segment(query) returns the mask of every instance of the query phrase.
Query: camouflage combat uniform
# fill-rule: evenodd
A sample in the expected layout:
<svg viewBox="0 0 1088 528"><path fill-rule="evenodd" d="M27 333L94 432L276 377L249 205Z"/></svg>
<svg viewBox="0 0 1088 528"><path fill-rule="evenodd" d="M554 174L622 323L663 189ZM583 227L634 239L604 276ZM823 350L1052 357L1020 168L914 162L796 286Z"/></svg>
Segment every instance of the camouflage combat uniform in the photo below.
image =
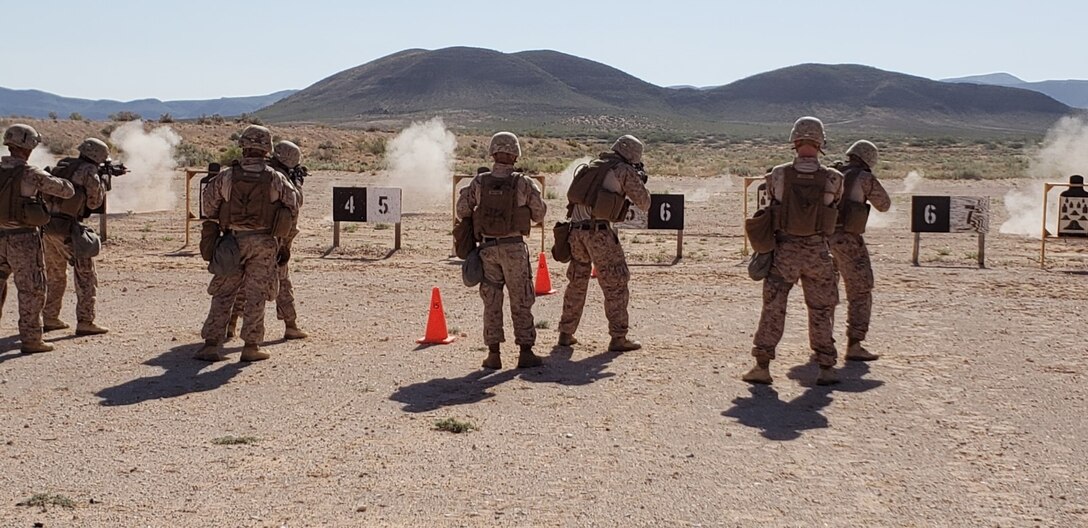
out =
<svg viewBox="0 0 1088 528"><path fill-rule="evenodd" d="M242 273L229 276L214 276L208 287L208 293L212 295L211 306L201 334L207 343L220 343L224 340L233 304L240 291L245 300L241 336L247 345L256 345L264 340L264 315L265 303L276 298L278 286L278 272L276 264L278 241L269 233L270 225L261 225L251 221L228 226L237 239L241 255ZM297 192L284 175L268 167L263 158L242 158L241 165L246 172L271 172L273 176L269 188L269 203L279 203L297 216L298 210ZM232 167L224 170L209 183L203 194L203 209L210 218L218 218L221 205L230 200L232 173L236 170Z"/></svg>
<svg viewBox="0 0 1088 528"><path fill-rule="evenodd" d="M11 220L0 221L0 269L10 270L18 293L19 331L24 351L33 351L27 346L42 345L42 313L46 297L46 284L42 238L39 229ZM19 196L32 197L40 193L68 199L74 195L74 188L70 182L54 177L36 167L27 164L23 159L5 155L0 161L0 171L20 177ZM11 218L11 210L0 212L0 217ZM12 204L0 204L0 208L10 208Z"/></svg>
<svg viewBox="0 0 1088 528"><path fill-rule="evenodd" d="M480 295L484 305L483 322L485 344L491 346L505 341L503 323L503 286L508 290L516 345L532 347L537 339L532 310L535 300L534 286L531 273L528 248L521 232L511 231L503 233L482 233L483 237L480 247L480 255L483 266L484 278L480 285ZM494 178L518 178L514 187L516 207L525 207L529 209L531 222L535 224L543 220L546 210L539 188L530 178L513 171L513 165L495 162L489 174ZM456 206L458 218L471 218L481 199L481 175L477 175L469 185L461 190Z"/></svg>
<svg viewBox="0 0 1088 528"><path fill-rule="evenodd" d="M571 217L570 245L572 258L566 273L569 283L564 294L563 310L558 329L561 334L573 335L578 329L582 315L593 265L597 268L598 280L604 299L605 314L609 325L609 335L615 340L625 338L629 329L628 305L630 296L628 286L630 275L624 253L616 232L608 220L594 219L586 205L574 205ZM614 192L623 193L639 210L646 211L650 205L650 196L636 169L632 165L621 159L604 179L603 187ZM610 152L601 156L615 156Z"/></svg>
<svg viewBox="0 0 1088 528"><path fill-rule="evenodd" d="M847 310L846 325L846 336L851 340L864 341L869 329L869 320L872 315L873 305L873 265L869 258L869 250L862 235L844 232L842 225L838 225L830 239L831 253L835 258L835 265L846 289ZM892 201L884 187L872 172L863 167L850 164L843 168L843 172L848 175L844 189L843 200L859 203L869 202L878 211L884 212L891 208Z"/></svg>
<svg viewBox="0 0 1088 528"><path fill-rule="evenodd" d="M833 333L834 308L839 303L835 268L828 249L827 237L821 234L806 236L794 236L779 230L776 236L777 245L770 275L764 280L762 313L754 339L753 355L761 364L775 358L775 350L783 334L789 292L800 279L809 316L808 328L810 345L814 352L813 360L823 367L835 366L837 355ZM813 174L822 168L828 172L823 195L823 205L830 206L837 204L842 194L843 178L839 172L822 166L817 158L798 157L792 163L775 167L766 178L768 197L772 203L779 203L786 192L786 169L791 166L799 175Z"/></svg>
<svg viewBox="0 0 1088 528"><path fill-rule="evenodd" d="M70 264L73 268L76 297L76 314L78 323L93 323L96 315L95 306L97 287L97 277L93 260L89 258L73 258L70 222L78 222L81 218L62 216L60 200L50 198L47 202L48 209L53 218L49 227L44 230L44 238L46 273L48 284L48 293L43 312L47 327L50 321L58 321L67 281L67 269ZM91 210L99 208L103 203L106 192L98 174L98 166L90 161L80 159L74 162L79 164L70 180L77 190L82 189L86 196L85 208Z"/></svg>
<svg viewBox="0 0 1088 528"><path fill-rule="evenodd" d="M294 290L289 271L289 257L291 253L293 241L300 232L297 227L297 215L296 224L288 237L279 240L279 245L277 255L277 272L279 283L278 293L275 300L276 304L277 319L293 325L297 318L297 312L295 306ZM244 311L245 301L245 293L240 291L233 305L229 328L235 328L238 319ZM299 211L303 204L303 196L301 183L288 178L288 181L296 191ZM274 158L269 164L273 169L286 175L291 169L278 160ZM228 337L232 332L228 331Z"/></svg>

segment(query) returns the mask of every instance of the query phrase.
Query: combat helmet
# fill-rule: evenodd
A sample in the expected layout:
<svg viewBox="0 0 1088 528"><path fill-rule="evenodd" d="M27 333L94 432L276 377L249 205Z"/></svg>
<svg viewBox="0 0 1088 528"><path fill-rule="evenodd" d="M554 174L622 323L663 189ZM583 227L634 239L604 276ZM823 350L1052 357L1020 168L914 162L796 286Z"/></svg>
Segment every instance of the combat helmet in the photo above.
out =
<svg viewBox="0 0 1088 528"><path fill-rule="evenodd" d="M301 151L299 147L291 141L281 140L274 145L273 152L273 157L277 159L287 167L292 168L298 166L301 160Z"/></svg>
<svg viewBox="0 0 1088 528"><path fill-rule="evenodd" d="M241 133L238 140L239 146L244 149L249 149L260 150L266 154L272 152L272 137L271 132L267 128L257 125L248 125Z"/></svg>
<svg viewBox="0 0 1088 528"><path fill-rule="evenodd" d="M495 134L491 138L488 150L488 155L494 155L498 153L504 153L519 157L521 156L521 151L519 142L517 136L512 133L503 131Z"/></svg>
<svg viewBox="0 0 1088 528"><path fill-rule="evenodd" d="M874 168L878 161L878 149L872 142L865 140L859 140L850 146L846 153L847 156L855 156L863 162L870 168Z"/></svg>
<svg viewBox="0 0 1088 528"><path fill-rule="evenodd" d="M821 150L826 141L823 123L817 118L809 116L805 116L798 119L794 124L790 134L790 143L795 143L800 140L810 140L816 142L818 146Z"/></svg>
<svg viewBox="0 0 1088 528"><path fill-rule="evenodd" d="M3 145L32 150L41 142L41 137L36 130L28 125L22 124L14 124L5 130L3 138Z"/></svg>
<svg viewBox="0 0 1088 528"><path fill-rule="evenodd" d="M110 154L108 145L104 142L95 138L87 138L79 146L77 150L84 157L97 164L103 163L108 159Z"/></svg>
<svg viewBox="0 0 1088 528"><path fill-rule="evenodd" d="M635 164L641 163L644 146L639 139L632 135L623 135L612 145L611 150L624 158L628 163Z"/></svg>

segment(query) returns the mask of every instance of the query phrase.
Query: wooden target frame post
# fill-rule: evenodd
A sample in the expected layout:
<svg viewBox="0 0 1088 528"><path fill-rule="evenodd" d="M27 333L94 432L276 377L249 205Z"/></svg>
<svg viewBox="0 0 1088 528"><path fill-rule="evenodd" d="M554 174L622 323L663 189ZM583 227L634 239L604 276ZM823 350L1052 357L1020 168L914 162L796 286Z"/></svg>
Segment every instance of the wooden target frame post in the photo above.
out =
<svg viewBox="0 0 1088 528"><path fill-rule="evenodd" d="M458 221L456 209L456 203L458 198L459 188L459 184L464 180L473 178L477 175L455 175L453 177L453 181L451 197L451 205L452 225L455 227ZM546 196L546 175L534 175L529 177L538 181L541 187L540 191L542 197ZM530 227L535 228L539 227L541 232L541 252L545 252L546 238L546 231L544 223L539 223ZM451 244L451 257L455 256L453 247Z"/></svg>
<svg viewBox="0 0 1088 528"><path fill-rule="evenodd" d="M743 201L741 226L743 242L742 256L748 256L750 252L749 249L749 241L747 233L744 228L745 222L749 217L749 188L754 183L766 181L766 175L762 176L747 176L743 177ZM757 193L757 208L759 198Z"/></svg>
<svg viewBox="0 0 1088 528"><path fill-rule="evenodd" d="M1069 237L1061 237L1056 234L1051 236L1048 232L1047 228L1049 195L1050 191L1056 188L1088 187L1084 186L1067 183L1052 183L1044 182L1043 187L1044 191L1043 196L1043 208L1041 234L1040 249L1040 269L1046 269L1046 256L1047 238L1053 238L1060 239Z"/></svg>
<svg viewBox="0 0 1088 528"><path fill-rule="evenodd" d="M921 233L976 233L978 237L977 263L980 269L985 269L985 240L989 229L990 197L942 196L925 196L913 195L911 206L911 229L914 235L912 257L911 261L914 266L919 266Z"/></svg>
<svg viewBox="0 0 1088 528"><path fill-rule="evenodd" d="M191 197L192 196L191 180L198 175L203 175L212 174L206 169L194 169L188 168L184 170L186 174L185 185L185 196L186 206L185 210L184 247L188 247L190 240L190 227L193 222L197 222L201 220L200 216L193 213ZM202 198L198 193L198 200ZM202 208L198 205L198 212ZM104 219L103 221L103 229L104 227Z"/></svg>
<svg viewBox="0 0 1088 528"><path fill-rule="evenodd" d="M626 219L622 222L617 222L612 225L617 229L658 231L656 230L677 230L677 243L674 264L682 260L685 216L685 195L679 194L650 194L651 202L648 212L644 213L632 206L628 211Z"/></svg>
<svg viewBox="0 0 1088 528"><path fill-rule="evenodd" d="M332 248L340 248L340 222L394 224L394 252L402 248L402 188L362 187L333 187L333 235Z"/></svg>

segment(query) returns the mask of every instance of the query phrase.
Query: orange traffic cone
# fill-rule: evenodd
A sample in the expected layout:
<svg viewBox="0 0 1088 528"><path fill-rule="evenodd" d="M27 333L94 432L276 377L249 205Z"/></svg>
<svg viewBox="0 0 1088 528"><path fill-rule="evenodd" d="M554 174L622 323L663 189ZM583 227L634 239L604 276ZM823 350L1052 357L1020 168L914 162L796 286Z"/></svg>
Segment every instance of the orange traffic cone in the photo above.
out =
<svg viewBox="0 0 1088 528"><path fill-rule="evenodd" d="M597 271L595 265L593 265L591 271L591 278L597 278Z"/></svg>
<svg viewBox="0 0 1088 528"><path fill-rule="evenodd" d="M538 268L535 283L535 295L549 295L557 292L552 286L546 262L546 256L544 252L539 253Z"/></svg>
<svg viewBox="0 0 1088 528"><path fill-rule="evenodd" d="M448 344L453 342L457 338L448 335L442 302L440 292L438 287L433 287L425 337L417 340L417 343L424 344Z"/></svg>

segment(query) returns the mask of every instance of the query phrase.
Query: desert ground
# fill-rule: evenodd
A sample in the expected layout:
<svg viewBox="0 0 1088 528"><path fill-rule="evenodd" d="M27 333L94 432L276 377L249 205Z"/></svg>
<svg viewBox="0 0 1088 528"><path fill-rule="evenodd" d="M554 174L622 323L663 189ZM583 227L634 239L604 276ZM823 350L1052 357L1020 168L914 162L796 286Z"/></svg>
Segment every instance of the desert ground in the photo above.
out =
<svg viewBox="0 0 1088 528"><path fill-rule="evenodd" d="M479 292L461 285L459 261L450 258L450 203L435 203L403 215L403 248L392 252L393 230L387 225L345 225L340 248L332 250L331 187L378 184L378 175L326 170L308 178L301 230L291 266L302 325L310 339L285 342L271 302L266 316L268 362L238 363L239 340L228 342L229 361L213 364L192 360L209 302L205 264L184 238L184 204L160 213L112 215L99 269L98 321L113 330L102 337L75 337L69 330L47 334L56 352L23 356L18 350L14 294L0 319L0 432L0 526L253 526L905 526L1068 527L1088 525L1088 358L1084 323L1088 243L1051 242L1050 269L1039 269L1037 239L995 233L1005 215L1000 196L1025 180L927 180L915 193L993 196L995 232L987 239L987 268L976 267L977 239L968 235L924 236L920 266L910 264L909 198L899 171L889 171L896 213L867 235L877 277L870 349L884 356L877 362L841 364L841 385L815 387L800 290L792 296L785 337L772 368L775 385L754 387L738 380L752 361L749 353L760 310L761 285L748 279L741 232L741 178L664 176L650 179L651 190L687 195L684 257L676 263L674 231L623 231L622 238L632 266L631 335L645 346L638 352L610 354L600 291L592 286L575 348L555 348L566 266L548 259L551 282L561 293L537 298L534 310L545 367L516 371L510 324L503 371L485 371ZM440 287L453 345L420 347L432 288ZM451 417L477 428L460 434L437 430L434 423ZM39 493L70 500L71 505L25 505ZM547 225L561 218L565 203L552 194ZM845 305L840 305L835 327L844 351ZM74 319L74 295L69 288L63 318Z"/></svg>

